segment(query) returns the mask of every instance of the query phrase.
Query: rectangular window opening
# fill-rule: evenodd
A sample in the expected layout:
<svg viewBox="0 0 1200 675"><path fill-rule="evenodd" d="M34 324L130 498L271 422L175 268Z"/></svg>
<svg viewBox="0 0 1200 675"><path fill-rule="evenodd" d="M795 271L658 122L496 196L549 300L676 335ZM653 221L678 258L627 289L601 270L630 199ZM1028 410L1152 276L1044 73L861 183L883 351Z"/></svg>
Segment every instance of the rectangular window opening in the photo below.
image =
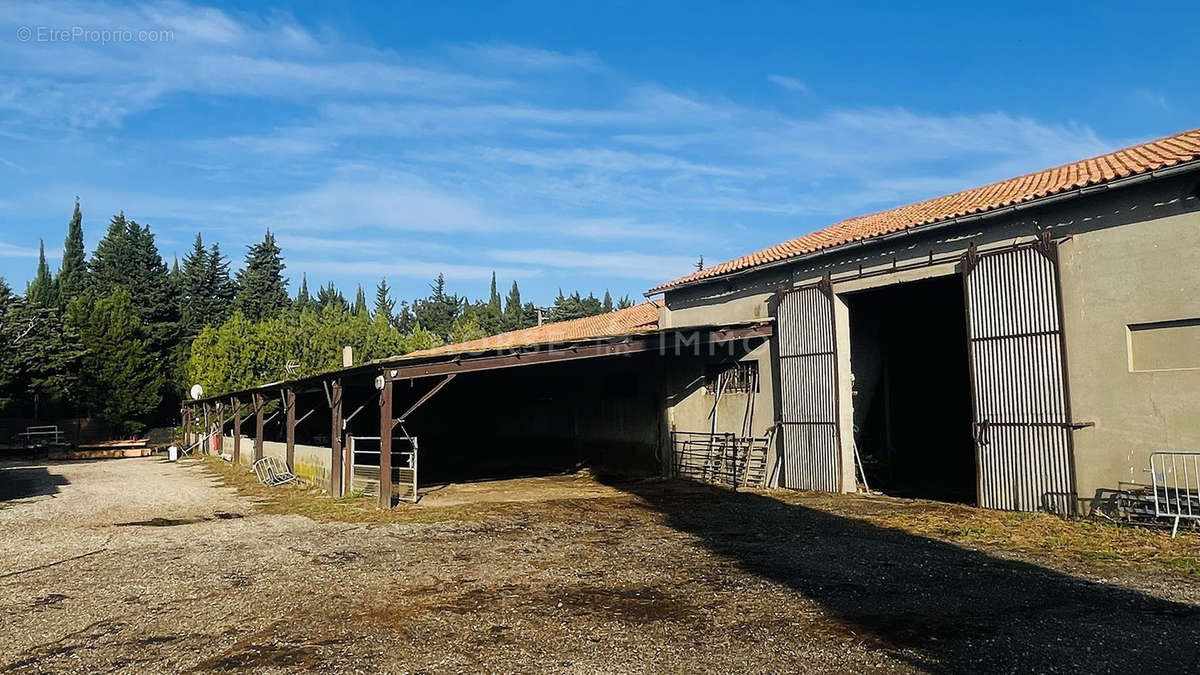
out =
<svg viewBox="0 0 1200 675"><path fill-rule="evenodd" d="M705 369L705 384L706 392L710 394L723 393L741 393L758 392L758 361L753 361L740 362L708 365Z"/></svg>

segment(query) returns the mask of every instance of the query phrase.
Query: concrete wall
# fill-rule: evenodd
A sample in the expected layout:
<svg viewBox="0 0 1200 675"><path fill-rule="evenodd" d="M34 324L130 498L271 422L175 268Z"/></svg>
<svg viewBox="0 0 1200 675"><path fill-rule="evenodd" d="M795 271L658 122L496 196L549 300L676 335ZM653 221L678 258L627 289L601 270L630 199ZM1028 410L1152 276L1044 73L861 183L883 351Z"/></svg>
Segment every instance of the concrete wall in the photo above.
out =
<svg viewBox="0 0 1200 675"><path fill-rule="evenodd" d="M297 444L294 447L294 464L293 471L304 483L324 489L328 489L331 474L332 450L328 447ZM254 441L252 437L242 436L241 441L239 463L249 467L253 465ZM286 443L267 441L263 442L263 457L273 456L286 461ZM222 438L222 453L233 454L233 441L232 436L227 435Z"/></svg>
<svg viewBox="0 0 1200 675"><path fill-rule="evenodd" d="M1128 324L1200 318L1200 175L1195 172L990 218L914 232L907 236L844 247L806 260L755 271L665 293L660 320L664 329L761 319L775 315L774 296L777 288L798 286L831 274L836 295L935 276L961 274L959 260L971 243L984 250L1032 240L1044 229L1061 242L1064 319L1073 417L1077 421L1096 421L1097 427L1075 432L1077 488L1084 499L1102 488L1116 488L1120 482L1145 481L1148 453L1166 447L1200 449L1200 425L1194 401L1200 400L1200 370L1133 371L1130 366ZM675 403L677 417L688 427L700 426L692 409ZM763 386L774 389L778 363L759 368ZM850 349L839 337L839 358L843 372L848 372ZM1157 345L1190 345L1191 334L1158 340ZM840 419L853 420L852 398L843 395ZM852 449L843 438L843 466L850 466ZM1171 358L1169 363L1190 363L1188 357ZM755 417L775 419L778 404L769 414ZM1164 363L1159 354L1149 363Z"/></svg>

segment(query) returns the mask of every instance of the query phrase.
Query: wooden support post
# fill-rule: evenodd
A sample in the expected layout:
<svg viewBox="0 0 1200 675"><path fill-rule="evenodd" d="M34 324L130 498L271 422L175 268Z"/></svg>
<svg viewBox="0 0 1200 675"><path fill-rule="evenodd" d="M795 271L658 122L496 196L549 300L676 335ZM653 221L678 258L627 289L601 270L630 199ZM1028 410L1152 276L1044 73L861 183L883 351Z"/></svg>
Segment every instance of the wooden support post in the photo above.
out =
<svg viewBox="0 0 1200 675"><path fill-rule="evenodd" d="M200 437L202 440L202 447L201 449L204 454L209 454L209 452L211 445L207 438L210 426L209 419L209 403L203 403L203 428Z"/></svg>
<svg viewBox="0 0 1200 675"><path fill-rule="evenodd" d="M342 389L340 380L333 380L330 393L331 425L331 457L330 494L335 498L343 496L342 429Z"/></svg>
<svg viewBox="0 0 1200 675"><path fill-rule="evenodd" d="M240 400L234 398L230 400L233 407L233 438L232 461L236 468L240 461L241 426L242 420L242 413Z"/></svg>
<svg viewBox="0 0 1200 675"><path fill-rule="evenodd" d="M253 405L256 417L256 426L253 458L255 462L263 458L264 413L264 403L262 395L259 393L252 394Z"/></svg>
<svg viewBox="0 0 1200 675"><path fill-rule="evenodd" d="M190 446L190 406L185 404L181 408L181 427L183 438L183 446L185 449Z"/></svg>
<svg viewBox="0 0 1200 675"><path fill-rule="evenodd" d="M284 390L285 420L286 464L289 470L294 472L295 468L294 463L295 432L296 422L295 411L296 395L293 389L289 388Z"/></svg>
<svg viewBox="0 0 1200 675"><path fill-rule="evenodd" d="M392 505L392 464L391 457L393 421L392 399L393 391L393 383L390 379L384 378L383 387L380 393L379 401L380 411L380 460L379 489L380 507L390 509Z"/></svg>

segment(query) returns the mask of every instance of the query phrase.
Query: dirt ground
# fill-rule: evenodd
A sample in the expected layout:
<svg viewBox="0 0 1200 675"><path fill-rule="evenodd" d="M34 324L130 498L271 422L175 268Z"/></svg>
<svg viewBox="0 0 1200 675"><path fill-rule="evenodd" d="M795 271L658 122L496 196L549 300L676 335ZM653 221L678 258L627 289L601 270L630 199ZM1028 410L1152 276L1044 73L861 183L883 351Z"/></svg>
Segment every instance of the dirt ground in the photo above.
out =
<svg viewBox="0 0 1200 675"><path fill-rule="evenodd" d="M418 505L371 517L361 502L335 502L285 487L288 502L266 500L221 466L146 458L89 462L0 464L0 668L19 671L198 671L587 672L704 671L732 672L997 671L1187 672L1200 667L1196 636L1200 634L1200 534L1188 533L1173 542L1162 534L926 503L774 492L733 492L665 480L604 484L583 476L449 487L432 493ZM307 509L314 517L279 512L283 503Z"/></svg>

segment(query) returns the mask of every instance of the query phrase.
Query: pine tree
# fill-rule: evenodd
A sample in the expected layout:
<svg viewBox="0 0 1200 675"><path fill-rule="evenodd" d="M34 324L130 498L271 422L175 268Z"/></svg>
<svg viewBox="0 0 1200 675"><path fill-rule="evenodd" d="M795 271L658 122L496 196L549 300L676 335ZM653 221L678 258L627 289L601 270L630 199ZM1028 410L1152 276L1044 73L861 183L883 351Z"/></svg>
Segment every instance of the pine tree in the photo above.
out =
<svg viewBox="0 0 1200 675"><path fill-rule="evenodd" d="M185 336L195 336L206 323L204 313L207 292L206 279L208 268L208 252L203 243L201 234L197 232L192 251L184 257L180 272L179 282L181 328Z"/></svg>
<svg viewBox="0 0 1200 675"><path fill-rule="evenodd" d="M625 309L633 307L633 303L634 304L627 294L618 301L616 305L616 310Z"/></svg>
<svg viewBox="0 0 1200 675"><path fill-rule="evenodd" d="M313 302L308 289L306 274L302 274L302 281L293 305L297 311L302 311L311 307Z"/></svg>
<svg viewBox="0 0 1200 675"><path fill-rule="evenodd" d="M63 322L57 307L45 307L11 296L0 322L0 385L0 405L10 404L12 398L21 398L32 404L29 409L20 412L23 416L35 410L43 415L57 403L69 401L76 382L82 350L73 330Z"/></svg>
<svg viewBox="0 0 1200 675"><path fill-rule="evenodd" d="M201 236L198 232L191 253L185 257L180 274L179 289L181 312L181 328L185 338L195 337L204 325L221 325L227 319L235 293L235 286L229 275L229 262L222 254L217 243L206 250Z"/></svg>
<svg viewBox="0 0 1200 675"><path fill-rule="evenodd" d="M207 277L211 303L207 313L211 317L209 322L218 325L223 322L231 315L233 302L238 290L237 284L230 274L231 261L222 254L218 243L214 243L210 248L208 256L208 272Z"/></svg>
<svg viewBox="0 0 1200 675"><path fill-rule="evenodd" d="M39 307L46 307L57 306L55 295L54 280L49 270L45 255L44 244L40 239L39 244L39 260L35 276L27 286L26 295L27 301Z"/></svg>
<svg viewBox="0 0 1200 675"><path fill-rule="evenodd" d="M107 297L119 286L130 294L133 306L143 324L152 350L159 355L167 354L177 340L179 305L179 298L170 278L170 273L157 248L154 236L149 227L127 219L122 212L112 218L107 231L94 252L89 265L89 290L97 297Z"/></svg>
<svg viewBox="0 0 1200 675"><path fill-rule="evenodd" d="M233 310L241 312L250 322L256 322L276 316L289 305L289 297L286 289L287 281L282 275L285 265L273 234L268 229L262 242L249 247L244 268L238 272L237 279L238 289L233 305Z"/></svg>
<svg viewBox="0 0 1200 675"><path fill-rule="evenodd" d="M382 316L390 323L392 323L395 305L395 301L390 298L390 288L385 278L381 278L376 288L374 314L377 317Z"/></svg>
<svg viewBox="0 0 1200 675"><path fill-rule="evenodd" d="M446 293L444 275L439 274L431 286L431 294L428 298L415 301L413 305L417 323L423 328L433 333L443 339L448 339L454 322L459 316L465 302L459 295Z"/></svg>
<svg viewBox="0 0 1200 675"><path fill-rule="evenodd" d="M316 306L319 312L324 312L330 308L339 313L345 313L349 311L349 304L341 292L337 289L331 280L327 285L320 288L316 300Z"/></svg>
<svg viewBox="0 0 1200 675"><path fill-rule="evenodd" d="M129 251L130 241L129 226L123 211L112 217L104 236L97 245L89 263L88 288L105 296L114 288L126 280L124 266L130 263L131 255Z"/></svg>
<svg viewBox="0 0 1200 675"><path fill-rule="evenodd" d="M88 414L116 425L124 431L138 431L144 426L140 422L149 418L161 399L163 376L158 360L145 337L140 319L134 309L130 295L123 287L117 287L110 295L97 301L86 295L72 301L67 310L68 323L78 335L83 349L75 398Z"/></svg>
<svg viewBox="0 0 1200 675"><path fill-rule="evenodd" d="M87 287L87 265L85 255L85 245L83 237L81 209L78 197L76 199L63 249L60 267L57 277L58 301L62 307L84 293Z"/></svg>

